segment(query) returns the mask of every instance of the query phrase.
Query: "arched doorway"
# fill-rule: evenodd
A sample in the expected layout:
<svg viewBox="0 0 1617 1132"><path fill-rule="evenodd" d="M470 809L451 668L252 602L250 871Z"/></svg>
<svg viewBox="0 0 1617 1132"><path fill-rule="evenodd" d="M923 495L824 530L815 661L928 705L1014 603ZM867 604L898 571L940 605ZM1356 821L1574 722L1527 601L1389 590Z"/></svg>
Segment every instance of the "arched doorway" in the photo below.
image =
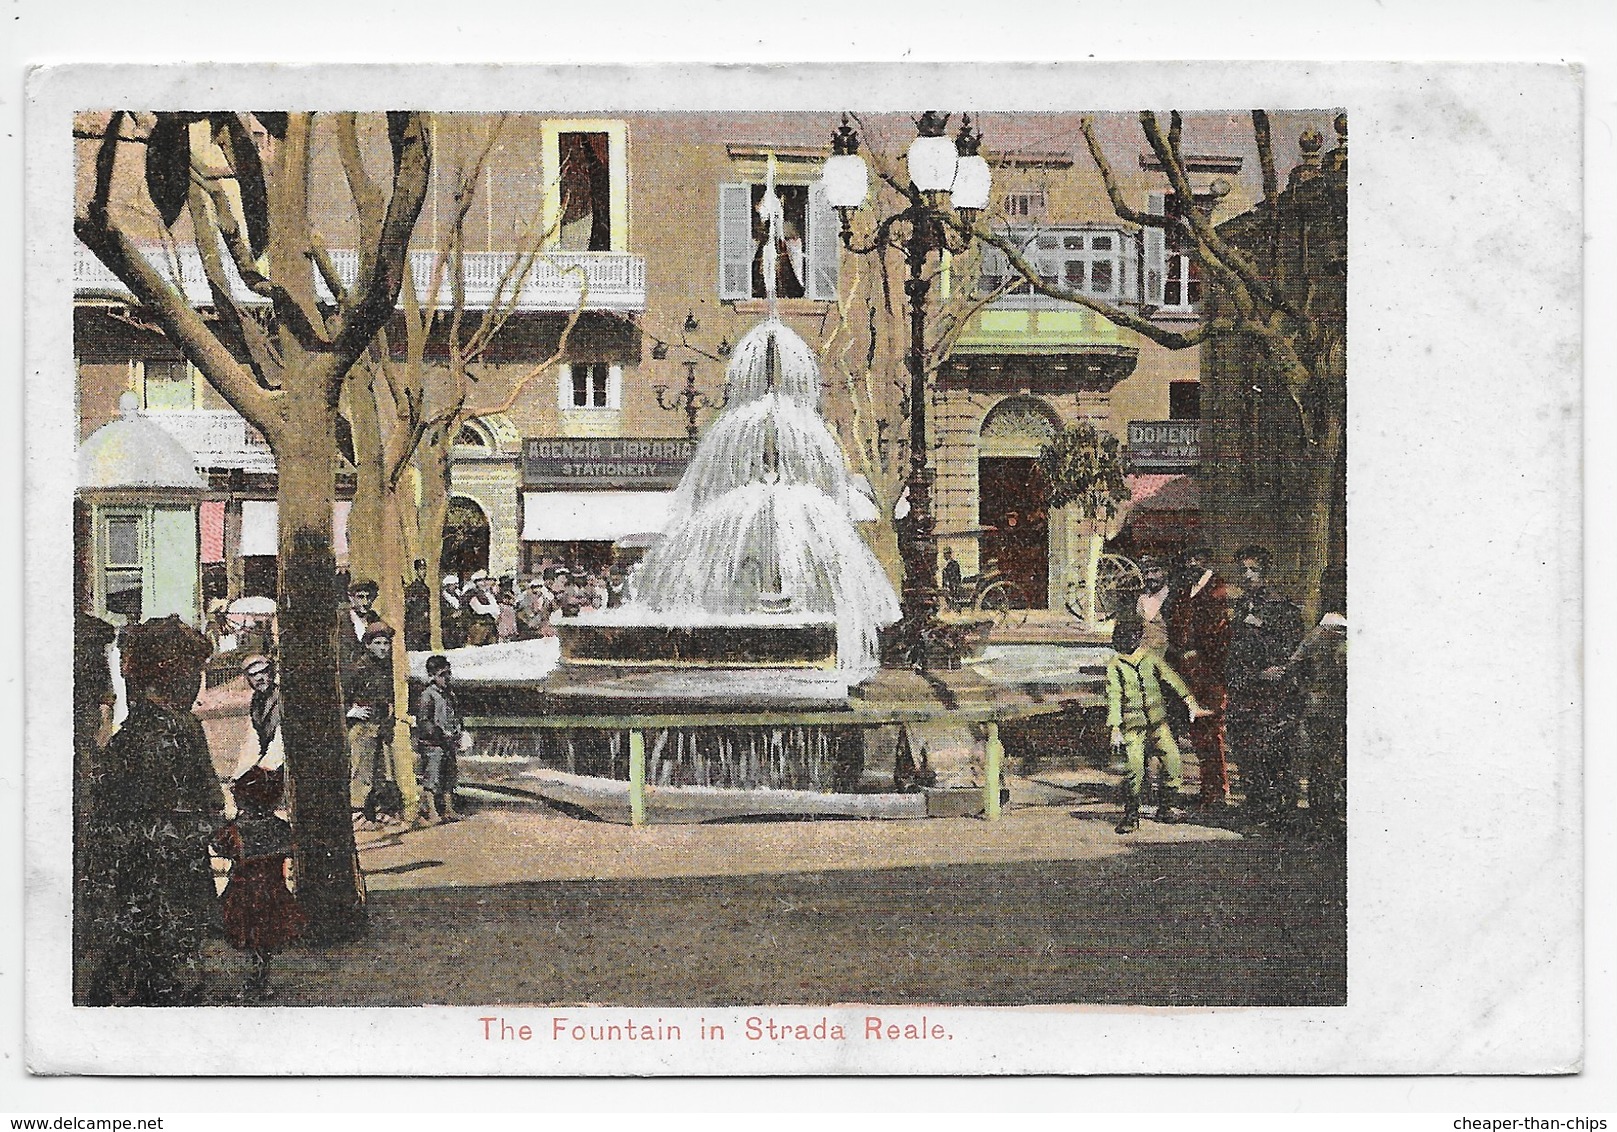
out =
<svg viewBox="0 0 1617 1132"><path fill-rule="evenodd" d="M490 525L487 516L476 502L464 496L454 496L450 499L445 523L441 562L444 572L456 574L464 583L473 573L489 568Z"/></svg>
<svg viewBox="0 0 1617 1132"><path fill-rule="evenodd" d="M985 416L980 430L978 456L978 521L982 527L980 561L984 570L996 559L1000 571L1024 591L1032 608L1046 608L1049 585L1050 537L1046 501L1047 489L1037 458L1040 449L1061 427L1053 411L1036 397L1012 397L1000 402Z"/></svg>

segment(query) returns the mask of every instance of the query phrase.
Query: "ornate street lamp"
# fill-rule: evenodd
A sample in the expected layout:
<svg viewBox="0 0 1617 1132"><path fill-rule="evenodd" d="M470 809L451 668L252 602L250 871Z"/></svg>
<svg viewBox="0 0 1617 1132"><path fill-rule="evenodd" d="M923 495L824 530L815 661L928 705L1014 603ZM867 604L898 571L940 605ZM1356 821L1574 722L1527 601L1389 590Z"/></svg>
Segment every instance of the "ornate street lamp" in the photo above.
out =
<svg viewBox="0 0 1617 1132"><path fill-rule="evenodd" d="M926 363L927 298L931 286L924 269L932 252L962 254L972 243L967 232L989 200L992 173L979 151L982 134L972 129L969 115L963 115L960 130L953 139L947 137L950 113L926 110L915 122L918 134L905 155L910 184L903 190L910 203L903 211L880 220L868 240L855 240L851 217L865 203L870 178L847 114L832 137L832 151L821 176L827 200L839 213L842 243L849 251L862 255L897 248L904 252L909 272L905 287L910 313L909 383L910 469L906 487L909 512L898 528L904 572L901 600L900 646L911 659L925 666L927 643L935 627L939 598L935 577L937 548L932 501L933 471L928 467Z"/></svg>
<svg viewBox="0 0 1617 1132"><path fill-rule="evenodd" d="M687 369L686 383L670 400L665 398L668 388L665 383L653 386L658 406L667 411L675 411L683 408L687 416L687 431L689 439L694 440L698 437L697 415L700 410L707 409L722 410L727 404L730 391L729 382L724 383L717 397L698 389L696 385L695 371L698 363L694 360L687 360L682 363Z"/></svg>

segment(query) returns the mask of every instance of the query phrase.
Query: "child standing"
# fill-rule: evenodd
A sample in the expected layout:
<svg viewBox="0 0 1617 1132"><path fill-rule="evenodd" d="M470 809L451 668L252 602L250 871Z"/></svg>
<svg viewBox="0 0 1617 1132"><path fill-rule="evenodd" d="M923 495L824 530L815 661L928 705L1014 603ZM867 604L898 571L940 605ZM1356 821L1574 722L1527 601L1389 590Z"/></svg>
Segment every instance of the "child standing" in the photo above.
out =
<svg viewBox="0 0 1617 1132"><path fill-rule="evenodd" d="M1121 750L1127 758L1123 818L1116 828L1118 834L1134 833L1139 827L1140 802L1146 767L1146 745L1148 737L1163 761L1163 796L1155 816L1157 820L1170 823L1183 819L1176 800L1182 783L1180 753L1168 722L1162 687L1164 683L1185 702L1193 721L1208 713L1199 706L1182 679L1158 653L1142 644L1142 625L1135 619L1119 619L1113 635L1114 656L1106 668L1108 722L1113 750Z"/></svg>
<svg viewBox="0 0 1617 1132"><path fill-rule="evenodd" d="M231 862L230 878L220 900L225 937L233 948L248 953L252 964L241 995L245 1000L268 998L270 955L300 936L308 921L286 884L285 867L292 851L291 826L275 814L284 790L284 772L255 765L234 782L232 789L238 815L214 835L214 852Z"/></svg>

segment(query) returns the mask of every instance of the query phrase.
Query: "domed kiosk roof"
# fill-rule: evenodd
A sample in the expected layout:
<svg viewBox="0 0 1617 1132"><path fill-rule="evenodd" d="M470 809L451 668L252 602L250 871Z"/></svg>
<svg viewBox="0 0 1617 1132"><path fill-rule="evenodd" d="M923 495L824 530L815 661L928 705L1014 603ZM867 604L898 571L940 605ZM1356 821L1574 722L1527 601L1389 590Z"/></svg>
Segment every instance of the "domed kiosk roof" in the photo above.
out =
<svg viewBox="0 0 1617 1132"><path fill-rule="evenodd" d="M84 441L78 452L78 474L80 488L158 487L202 490L207 486L198 471L196 457L167 431L140 415L137 398L131 393L124 393L119 402L121 417L103 426Z"/></svg>

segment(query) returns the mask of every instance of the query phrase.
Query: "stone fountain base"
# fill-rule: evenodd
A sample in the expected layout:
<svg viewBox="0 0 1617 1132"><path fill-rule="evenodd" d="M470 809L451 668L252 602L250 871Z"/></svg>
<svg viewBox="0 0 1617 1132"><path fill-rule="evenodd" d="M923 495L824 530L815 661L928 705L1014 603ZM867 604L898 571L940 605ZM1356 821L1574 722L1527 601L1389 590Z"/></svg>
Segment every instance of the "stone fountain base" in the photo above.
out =
<svg viewBox="0 0 1617 1132"><path fill-rule="evenodd" d="M632 620L611 610L559 620L557 626L563 663L571 665L603 665L637 667L789 667L832 668L837 662L837 624L833 617L782 613L767 613L728 616L682 617L674 614L650 615L640 610Z"/></svg>

